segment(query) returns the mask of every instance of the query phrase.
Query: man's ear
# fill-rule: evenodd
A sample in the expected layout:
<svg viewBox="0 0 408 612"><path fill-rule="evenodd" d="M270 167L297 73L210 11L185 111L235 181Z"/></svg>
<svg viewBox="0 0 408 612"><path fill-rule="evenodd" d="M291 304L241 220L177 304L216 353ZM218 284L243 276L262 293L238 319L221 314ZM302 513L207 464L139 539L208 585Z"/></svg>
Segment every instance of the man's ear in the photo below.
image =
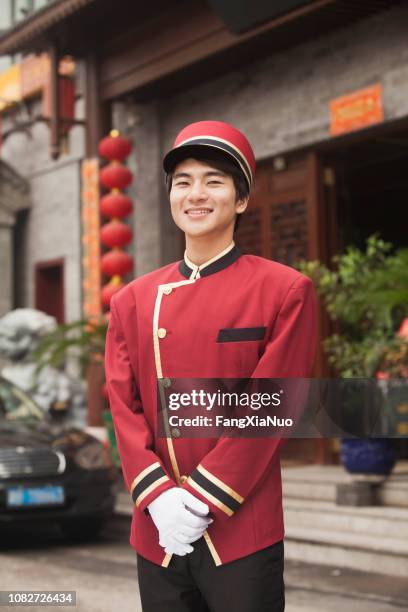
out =
<svg viewBox="0 0 408 612"><path fill-rule="evenodd" d="M246 198L241 199L236 202L236 212L239 214L243 213L246 209L248 204L249 198L250 197L246 197Z"/></svg>

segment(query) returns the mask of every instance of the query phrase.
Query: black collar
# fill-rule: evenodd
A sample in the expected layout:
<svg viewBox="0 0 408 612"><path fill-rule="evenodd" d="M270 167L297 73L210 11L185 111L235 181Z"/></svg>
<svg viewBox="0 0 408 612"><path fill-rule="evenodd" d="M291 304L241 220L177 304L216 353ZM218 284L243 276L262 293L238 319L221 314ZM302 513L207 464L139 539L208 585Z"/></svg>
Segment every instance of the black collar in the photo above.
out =
<svg viewBox="0 0 408 612"><path fill-rule="evenodd" d="M220 271L226 268L235 262L242 254L238 247L234 246L229 252L212 263L205 267L201 270L199 270L200 277L204 277ZM179 263L179 271L184 277L189 279L192 273L193 273L193 269L188 265L184 259Z"/></svg>

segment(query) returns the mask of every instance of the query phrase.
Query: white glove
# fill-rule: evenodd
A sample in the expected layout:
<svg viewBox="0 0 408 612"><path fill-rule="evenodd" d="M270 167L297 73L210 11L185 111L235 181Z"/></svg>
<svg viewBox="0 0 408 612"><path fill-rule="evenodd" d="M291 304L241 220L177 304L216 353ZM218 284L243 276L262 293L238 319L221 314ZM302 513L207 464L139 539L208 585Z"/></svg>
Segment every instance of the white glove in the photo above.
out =
<svg viewBox="0 0 408 612"><path fill-rule="evenodd" d="M165 550L166 554L176 554L182 556L193 551L191 543L199 539L212 521L208 516L209 507L187 491L179 487L174 487L163 492L152 502L148 506L149 512L155 525L159 532L159 543Z"/></svg>

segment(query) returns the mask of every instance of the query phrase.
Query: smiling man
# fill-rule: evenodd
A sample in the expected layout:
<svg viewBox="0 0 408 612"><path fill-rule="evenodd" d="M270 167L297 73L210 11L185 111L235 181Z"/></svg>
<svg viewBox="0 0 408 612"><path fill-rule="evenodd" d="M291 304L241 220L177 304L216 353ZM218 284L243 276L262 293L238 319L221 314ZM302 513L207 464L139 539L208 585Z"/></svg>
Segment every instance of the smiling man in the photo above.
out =
<svg viewBox="0 0 408 612"><path fill-rule="evenodd" d="M110 402L125 479L135 504L130 541L137 552L139 583L144 612L226 612L280 612L284 611L282 496L279 457L279 440L268 438L185 439L174 426L165 439L157 434L157 393L172 387L176 378L283 378L310 376L315 351L316 311L312 283L292 268L255 256L241 254L233 240L234 230L246 209L255 171L255 157L246 136L230 124L207 120L184 127L163 161L173 219L185 235L186 251L183 259L132 281L113 297L106 347L106 373Z"/></svg>
<svg viewBox="0 0 408 612"><path fill-rule="evenodd" d="M249 190L240 176L240 172L231 161L223 159L223 154L218 151L200 151L196 149L195 153L197 159L189 158L176 164L175 171L170 171L167 178L173 219L178 227L185 233L187 254L193 256L193 260L199 265L217 255L225 249L225 245L230 246L232 241L232 236L237 215L242 214L247 207ZM239 178L244 184L239 186ZM194 149L189 153L194 154Z"/></svg>

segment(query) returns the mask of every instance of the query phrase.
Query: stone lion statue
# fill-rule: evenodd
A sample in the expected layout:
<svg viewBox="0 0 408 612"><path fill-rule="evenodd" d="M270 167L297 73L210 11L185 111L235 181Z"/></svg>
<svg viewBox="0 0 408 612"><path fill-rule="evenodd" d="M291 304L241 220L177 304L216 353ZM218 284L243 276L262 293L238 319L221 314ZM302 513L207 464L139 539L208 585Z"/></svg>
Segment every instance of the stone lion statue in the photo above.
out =
<svg viewBox="0 0 408 612"><path fill-rule="evenodd" d="M44 366L36 375L37 363L33 360L32 353L37 347L41 338L57 328L57 322L55 318L35 309L27 308L20 308L9 312L0 319L0 356L4 365L1 369L2 376L27 392L34 401L45 411L67 413L69 408L72 417L80 421L85 419L85 384L77 377L73 378L62 371L48 365Z"/></svg>

